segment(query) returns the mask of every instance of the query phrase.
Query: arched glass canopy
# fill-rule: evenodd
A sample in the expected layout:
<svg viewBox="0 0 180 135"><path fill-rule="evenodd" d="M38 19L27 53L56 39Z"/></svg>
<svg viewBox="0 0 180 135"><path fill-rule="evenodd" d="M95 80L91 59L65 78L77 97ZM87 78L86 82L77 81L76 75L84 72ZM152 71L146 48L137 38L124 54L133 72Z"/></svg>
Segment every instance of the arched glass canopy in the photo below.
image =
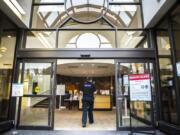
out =
<svg viewBox="0 0 180 135"><path fill-rule="evenodd" d="M140 5L139 0L52 0L35 0L35 4L39 3L39 5L34 5L34 9L32 25L35 29L35 27L46 28L56 28L61 27L61 23L62 24L69 18L77 22L82 23L92 23L97 21L103 18L108 19L114 26L121 27L141 27L142 25L141 18ZM50 3L52 4L47 4L41 5L41 3ZM131 4L126 4L129 3ZM132 4L135 3L137 4Z"/></svg>
<svg viewBox="0 0 180 135"><path fill-rule="evenodd" d="M74 20L78 22L85 23L91 23L96 21L103 17L107 11L108 7L108 0L65 0L65 9L68 15Z"/></svg>

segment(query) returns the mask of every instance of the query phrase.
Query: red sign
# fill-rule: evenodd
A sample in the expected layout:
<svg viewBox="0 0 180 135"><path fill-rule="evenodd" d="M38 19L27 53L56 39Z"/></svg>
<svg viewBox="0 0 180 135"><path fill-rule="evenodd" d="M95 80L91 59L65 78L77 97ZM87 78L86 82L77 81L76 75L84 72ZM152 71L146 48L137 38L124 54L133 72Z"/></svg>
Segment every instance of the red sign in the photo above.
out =
<svg viewBox="0 0 180 135"><path fill-rule="evenodd" d="M132 74L134 75L129 75L129 80L145 80L150 79L150 75L148 74Z"/></svg>

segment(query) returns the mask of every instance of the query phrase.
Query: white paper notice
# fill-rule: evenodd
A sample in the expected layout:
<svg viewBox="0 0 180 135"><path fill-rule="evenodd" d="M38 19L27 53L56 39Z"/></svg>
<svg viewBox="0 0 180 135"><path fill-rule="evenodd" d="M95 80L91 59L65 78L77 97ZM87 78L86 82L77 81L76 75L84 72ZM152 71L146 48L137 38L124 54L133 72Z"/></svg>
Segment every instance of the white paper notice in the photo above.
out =
<svg viewBox="0 0 180 135"><path fill-rule="evenodd" d="M12 84L12 97L22 97L23 95L23 88L24 88L23 84Z"/></svg>
<svg viewBox="0 0 180 135"><path fill-rule="evenodd" d="M57 85L56 95L65 95L65 85Z"/></svg>
<svg viewBox="0 0 180 135"><path fill-rule="evenodd" d="M176 62L177 72L177 76L180 76L180 62L178 62L177 64Z"/></svg>
<svg viewBox="0 0 180 135"><path fill-rule="evenodd" d="M130 97L131 101L149 101L153 100L151 98L151 90L150 79L150 75L148 74L132 74L134 75L129 75L130 87Z"/></svg>
<svg viewBox="0 0 180 135"><path fill-rule="evenodd" d="M126 87L127 85L128 87L129 83L128 75L124 75L123 78L123 83Z"/></svg>

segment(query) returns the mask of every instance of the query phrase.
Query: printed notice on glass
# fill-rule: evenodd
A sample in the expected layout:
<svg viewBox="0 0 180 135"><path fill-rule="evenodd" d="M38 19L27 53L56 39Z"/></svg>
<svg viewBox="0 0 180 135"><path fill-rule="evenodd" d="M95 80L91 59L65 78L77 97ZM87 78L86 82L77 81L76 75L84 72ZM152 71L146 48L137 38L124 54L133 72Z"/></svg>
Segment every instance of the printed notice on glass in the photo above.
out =
<svg viewBox="0 0 180 135"><path fill-rule="evenodd" d="M151 98L151 90L150 79L150 75L148 74L131 74L133 75L129 75L130 91L130 97L131 101L149 101L153 100Z"/></svg>
<svg viewBox="0 0 180 135"><path fill-rule="evenodd" d="M124 75L123 78L123 83L126 87L127 85L128 87L129 83L128 75Z"/></svg>
<svg viewBox="0 0 180 135"><path fill-rule="evenodd" d="M65 95L65 85L57 85L56 94L57 95Z"/></svg>
<svg viewBox="0 0 180 135"><path fill-rule="evenodd" d="M22 97L23 95L23 91L24 85L22 84L12 84L12 97Z"/></svg>
<svg viewBox="0 0 180 135"><path fill-rule="evenodd" d="M180 62L176 63L177 72L177 76L180 76Z"/></svg>

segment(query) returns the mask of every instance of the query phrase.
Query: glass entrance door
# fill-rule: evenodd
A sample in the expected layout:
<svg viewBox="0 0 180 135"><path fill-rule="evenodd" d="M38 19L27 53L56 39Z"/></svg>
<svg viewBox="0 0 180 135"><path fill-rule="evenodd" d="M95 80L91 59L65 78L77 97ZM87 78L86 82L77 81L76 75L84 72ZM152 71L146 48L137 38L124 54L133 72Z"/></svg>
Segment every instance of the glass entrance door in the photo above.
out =
<svg viewBox="0 0 180 135"><path fill-rule="evenodd" d="M142 129L150 129L153 127L154 121L154 115L153 102L155 90L154 79L153 67L153 63L151 62L139 61L135 62L132 60L125 60L121 61L116 62L116 82L117 86L116 87L117 119L117 128L119 129L126 128L124 129L129 129L131 124L133 128ZM143 78L145 76L148 78Z"/></svg>
<svg viewBox="0 0 180 135"><path fill-rule="evenodd" d="M53 129L53 120L54 102L53 98L54 92L54 81L55 75L54 77L55 65L55 61L49 60L26 60L19 63L19 74L18 83L22 83L24 87L23 97L19 97L18 114L17 126L18 128L29 129Z"/></svg>

